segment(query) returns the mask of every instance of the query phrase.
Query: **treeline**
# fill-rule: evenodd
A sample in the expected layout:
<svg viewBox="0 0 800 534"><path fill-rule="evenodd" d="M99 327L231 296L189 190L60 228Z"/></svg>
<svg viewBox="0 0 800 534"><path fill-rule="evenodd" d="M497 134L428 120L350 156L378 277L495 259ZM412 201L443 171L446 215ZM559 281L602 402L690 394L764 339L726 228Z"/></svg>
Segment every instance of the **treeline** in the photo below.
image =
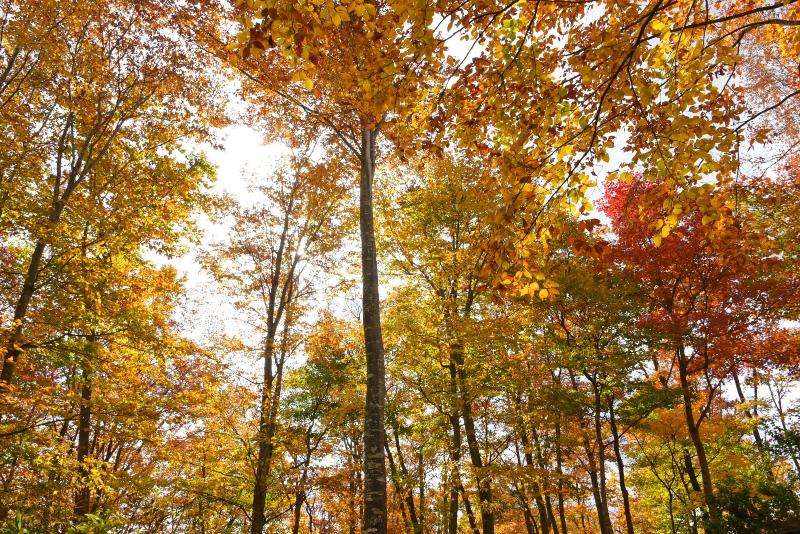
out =
<svg viewBox="0 0 800 534"><path fill-rule="evenodd" d="M0 464L0 526L3 532L145 532L440 533L789 532L800 528L800 422L798 418L800 181L797 174L798 6L791 2L483 2L218 2L210 0L0 0ZM231 121L243 121L288 149L273 171L255 170L256 184L244 199L212 195L215 170L203 151ZM189 331L185 283L165 261L192 250L213 288L227 299L207 332ZM205 214L232 222L228 235L202 245L196 221ZM247 107L244 118L227 100L233 95Z"/></svg>

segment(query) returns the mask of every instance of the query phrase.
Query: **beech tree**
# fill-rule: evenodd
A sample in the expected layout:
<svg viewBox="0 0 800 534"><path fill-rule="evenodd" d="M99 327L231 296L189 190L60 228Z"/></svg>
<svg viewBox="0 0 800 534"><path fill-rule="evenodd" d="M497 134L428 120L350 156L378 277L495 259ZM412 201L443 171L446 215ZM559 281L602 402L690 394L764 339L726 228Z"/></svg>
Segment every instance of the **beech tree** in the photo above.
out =
<svg viewBox="0 0 800 534"><path fill-rule="evenodd" d="M405 121L411 117L439 62L441 47L434 39L430 27L432 12L409 10L406 6L360 2L346 5L255 2L245 4L244 31L240 36L244 58L258 56L268 58L254 73L244 66L252 79L287 106L329 130L347 155L352 158L359 173L359 195L364 337L367 360L367 400L365 416L365 493L364 532L386 532L386 477L384 447L385 364L380 316L378 270L374 226L373 194L379 150L379 135L397 122L399 133L406 129ZM283 87L288 80L295 80L295 86Z"/></svg>

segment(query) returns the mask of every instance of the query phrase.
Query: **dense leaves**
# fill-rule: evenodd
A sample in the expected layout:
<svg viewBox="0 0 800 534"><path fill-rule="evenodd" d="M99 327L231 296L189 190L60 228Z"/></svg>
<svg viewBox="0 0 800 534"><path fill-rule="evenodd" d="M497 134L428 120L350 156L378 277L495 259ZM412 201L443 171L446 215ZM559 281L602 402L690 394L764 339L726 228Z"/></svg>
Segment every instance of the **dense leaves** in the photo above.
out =
<svg viewBox="0 0 800 534"><path fill-rule="evenodd" d="M800 3L793 1L618 0L496 2L492 0L239 0L0 0L0 532L10 532L492 533L791 532L800 529L800 247L800 126ZM233 121L265 140L277 155L271 163L236 162L252 168L248 191L214 186L220 132ZM195 317L193 303L208 298L209 317Z"/></svg>

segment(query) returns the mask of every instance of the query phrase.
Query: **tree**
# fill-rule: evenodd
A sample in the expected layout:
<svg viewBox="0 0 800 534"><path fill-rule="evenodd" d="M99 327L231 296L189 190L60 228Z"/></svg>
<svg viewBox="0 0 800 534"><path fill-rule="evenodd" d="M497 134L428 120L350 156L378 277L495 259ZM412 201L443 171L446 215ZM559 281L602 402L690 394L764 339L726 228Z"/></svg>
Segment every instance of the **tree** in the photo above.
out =
<svg viewBox="0 0 800 534"><path fill-rule="evenodd" d="M699 427L714 408L723 381L735 364L733 345L746 344L748 339L773 331L791 303L795 280L781 276L784 268L780 259L771 257L771 244L751 225L746 212L736 212L734 203L719 195L712 200L725 215L713 223L708 215L697 214L683 224L652 239L642 233L634 215L648 186L636 180L631 184L611 184L605 210L612 219L618 238L615 261L647 292L650 312L642 319L659 337L658 343L673 354L667 380L676 366L682 395L687 429L696 454L702 481L702 489L709 512L710 528L720 529L721 513L716 503L710 463ZM662 209L669 210L674 204L667 198ZM697 398L701 393L704 397L697 414ZM638 218L646 218L651 214L646 212Z"/></svg>
<svg viewBox="0 0 800 534"><path fill-rule="evenodd" d="M247 65L242 67L258 84L284 103L279 109L285 110L287 104L310 120L329 130L359 170L359 197L364 336L367 359L367 396L364 443L365 510L364 521L366 533L386 531L386 492L384 406L385 400L385 370L380 312L380 300L374 226L373 194L380 133L396 124L397 135L402 133L417 104L419 94L425 90L439 63L441 45L434 40L430 26L433 12L412 9L404 4L359 2L347 5L259 2L248 3L242 18L244 29L240 37L244 58L259 56L267 59L250 71ZM290 78L297 83L283 87Z"/></svg>
<svg viewBox="0 0 800 534"><path fill-rule="evenodd" d="M311 265L324 263L327 255L337 246L341 225L346 222L339 199L345 194L343 187L328 177L336 170L312 160L315 142L293 155L289 163L274 174L272 183L257 188L264 200L263 204L237 210L234 231L206 262L211 271L237 298L237 306L243 315L254 321L260 348L254 348L264 361L260 402L257 412L259 417L254 478L251 533L263 532L266 521L265 510L269 478L273 460L285 365L298 343L295 331L302 316L304 303L314 290L302 273Z"/></svg>
<svg viewBox="0 0 800 534"><path fill-rule="evenodd" d="M67 229L64 219L86 191L88 182L105 183L107 195L124 187L135 188L141 184L122 182L136 177L125 173L125 163L148 158L155 164L170 149L181 151L181 138L194 135L203 136L215 110L207 78L202 74L186 70L196 57L180 41L159 31L170 19L170 12L161 10L156 3L129 3L108 1L90 6L82 3L58 4L54 33L61 53L47 53L47 60L35 63L26 79L32 83L44 79L54 85L32 89L38 96L30 104L46 107L33 111L43 117L36 125L34 140L22 139L21 150L10 159L24 157L28 150L26 143L33 143L43 158L37 174L24 174L25 181L17 180L14 167L9 169L14 188L24 188L29 195L18 200L11 211L16 212L13 232L31 243L12 309L13 313L5 329L3 370L0 379L8 390L25 343L25 326L48 248L52 250L64 236ZM15 45L22 54L39 55L37 49L25 50L23 46L36 44L23 40ZM11 97L26 94L21 86Z"/></svg>
<svg viewBox="0 0 800 534"><path fill-rule="evenodd" d="M491 208L486 196L481 203L478 181L480 169L476 162L465 160L438 160L426 161L428 167L420 173L419 180L395 201L397 207L388 213L399 223L387 229L387 249L394 255L394 265L413 284L431 308L430 317L436 341L448 352L449 400L443 404L451 404L443 411L449 414L451 429L451 459L454 470L451 474L449 525L452 532L458 525L459 471L462 421L470 459L476 478L483 533L494 532L494 507L491 481L484 456L480 449L474 403L481 394L472 388L480 381L469 374L478 372L474 362L466 362L470 354L468 345L477 327L474 323L489 316L475 317L481 293L479 275L486 257L480 244L487 234L480 218Z"/></svg>

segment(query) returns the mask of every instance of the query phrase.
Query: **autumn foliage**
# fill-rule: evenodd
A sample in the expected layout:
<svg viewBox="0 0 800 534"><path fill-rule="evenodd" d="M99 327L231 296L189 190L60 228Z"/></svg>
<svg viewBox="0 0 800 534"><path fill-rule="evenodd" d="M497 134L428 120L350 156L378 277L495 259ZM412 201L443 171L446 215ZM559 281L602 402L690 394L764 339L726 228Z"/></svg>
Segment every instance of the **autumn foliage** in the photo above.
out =
<svg viewBox="0 0 800 534"><path fill-rule="evenodd" d="M709 533L794 532L800 530L800 124L800 2L755 0L420 1L396 0L0 0L0 533L115 532L426 534ZM271 147L267 163L235 149L225 136L245 129ZM249 186L238 191L224 161L241 155Z"/></svg>

